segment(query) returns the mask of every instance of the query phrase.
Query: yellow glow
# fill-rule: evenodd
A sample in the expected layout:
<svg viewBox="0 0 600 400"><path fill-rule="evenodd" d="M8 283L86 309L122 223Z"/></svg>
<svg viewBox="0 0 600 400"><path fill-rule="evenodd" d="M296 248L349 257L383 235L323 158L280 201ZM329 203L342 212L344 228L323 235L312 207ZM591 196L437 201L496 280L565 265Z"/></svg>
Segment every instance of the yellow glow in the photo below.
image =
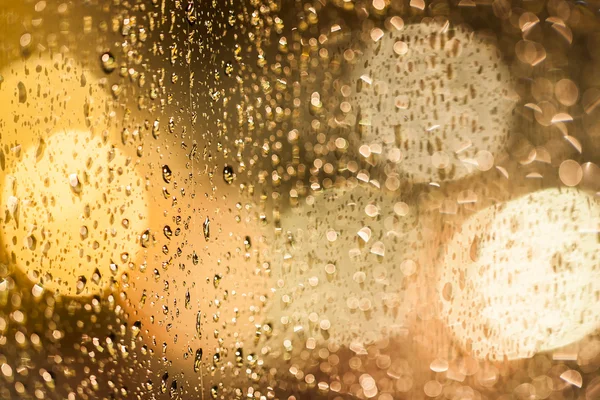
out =
<svg viewBox="0 0 600 400"><path fill-rule="evenodd" d="M170 200L157 198L149 204L151 216L163 213L165 209L169 210L169 218L151 218L149 229L156 234L157 242L147 248L139 258L139 264L136 269L129 272L129 282L125 291L127 298L123 305L128 315L130 323L140 322L144 332L161 346L165 343L168 351L181 368L192 370L194 363L181 357L189 349L203 348L205 361L210 359L224 338L234 335L239 346L244 345L245 355L256 350L254 339L257 329L255 325L264 322L264 295L270 292L273 283L267 266L258 262L258 254L265 250L260 225L253 219L246 221L245 212L239 212L243 219L237 223L235 203L242 200L233 186L217 184L214 196L196 196L197 205L188 229L169 223L173 229L181 228L186 245L182 245L182 250L194 254L173 258L179 242L175 236L169 242L162 238L162 229L166 220L170 220L176 209L170 208ZM210 220L210 238L206 240L203 233L203 223L208 216ZM201 183L197 183L196 190L201 193L202 185L207 182L203 178ZM200 335L196 323L199 312L201 316ZM251 247L247 249L244 242L246 237L250 237ZM170 249L169 254L163 254L163 244ZM264 336L259 346L263 346L265 342ZM186 159L173 156L174 160Z"/></svg>
<svg viewBox="0 0 600 400"><path fill-rule="evenodd" d="M531 194L504 204L482 210L467 219L449 242L443 262L443 270L438 289L443 299L443 315L458 341L480 358L501 359L505 356L509 359L527 358L537 353L562 347L582 339L600 326L600 311L596 306L600 285L600 273L597 256L600 221L600 205L595 197L573 189L550 189Z"/></svg>
<svg viewBox="0 0 600 400"><path fill-rule="evenodd" d="M98 293L109 284L111 277L117 279L127 267L128 261L133 261L140 246L136 243L146 224L144 217L147 213L143 182L125 156L88 129L85 122L95 126L102 115L94 112L95 105L102 96L98 90L97 98L84 72L59 59L55 62L31 62L11 66L1 73L5 77L1 99L4 107L0 114L4 126L3 137L5 167L0 176L3 229L0 235L5 255L12 257L15 266L26 274L33 282L41 282L44 288L65 295L88 295ZM111 260L117 268L111 271Z"/></svg>

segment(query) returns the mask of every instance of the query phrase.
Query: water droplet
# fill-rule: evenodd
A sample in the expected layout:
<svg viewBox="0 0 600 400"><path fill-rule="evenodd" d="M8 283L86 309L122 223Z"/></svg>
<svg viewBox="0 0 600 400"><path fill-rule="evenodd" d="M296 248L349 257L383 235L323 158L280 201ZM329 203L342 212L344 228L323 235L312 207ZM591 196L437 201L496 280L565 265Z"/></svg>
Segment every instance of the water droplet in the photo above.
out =
<svg viewBox="0 0 600 400"><path fill-rule="evenodd" d="M158 139L158 138L160 135L160 122L158 119L154 121L152 128L152 134L154 138L154 139Z"/></svg>
<svg viewBox="0 0 600 400"><path fill-rule="evenodd" d="M202 338L201 327L201 317L202 319L201 311L199 311L197 312L196 323L196 331L198 335L198 338Z"/></svg>
<svg viewBox="0 0 600 400"><path fill-rule="evenodd" d="M162 175L163 179L166 183L170 183L172 178L172 172L168 166L167 165L163 165L162 168Z"/></svg>
<svg viewBox="0 0 600 400"><path fill-rule="evenodd" d="M208 241L210 237L210 220L207 216L203 224L203 232L205 240Z"/></svg>
<svg viewBox="0 0 600 400"><path fill-rule="evenodd" d="M118 266L112 261L111 260L109 267L110 270L113 275L117 273L118 271Z"/></svg>
<svg viewBox="0 0 600 400"><path fill-rule="evenodd" d="M198 373L201 367L203 352L204 351L200 348L196 350L194 360L194 372Z"/></svg>
<svg viewBox="0 0 600 400"><path fill-rule="evenodd" d="M80 276L76 284L76 294L81 294L85 289L87 283L87 279L83 276Z"/></svg>
<svg viewBox="0 0 600 400"><path fill-rule="evenodd" d="M99 284L102 277L102 276L98 268L96 268L91 278L92 282L97 285Z"/></svg>
<svg viewBox="0 0 600 400"><path fill-rule="evenodd" d="M188 0L188 5L186 10L186 14L187 20L190 25L194 25L196 23L197 19L196 12L193 0Z"/></svg>
<svg viewBox="0 0 600 400"><path fill-rule="evenodd" d="M74 174L70 174L68 178L69 179L69 183L72 189L75 189L79 187L80 183L77 174L73 173Z"/></svg>
<svg viewBox="0 0 600 400"><path fill-rule="evenodd" d="M132 339L136 339L140 333L141 331L141 325L142 327L141 321L137 320L132 326L131 331Z"/></svg>
<svg viewBox="0 0 600 400"><path fill-rule="evenodd" d="M219 274L215 274L214 278L213 279L213 284L215 288L218 288L219 285L222 278L223 277Z"/></svg>
<svg viewBox="0 0 600 400"><path fill-rule="evenodd" d="M230 26L234 26L236 21L236 16L233 10L230 10L230 12L228 18L228 23Z"/></svg>
<svg viewBox="0 0 600 400"><path fill-rule="evenodd" d="M224 181L228 184L232 184L235 177L235 175L232 167L226 164L223 170L223 177Z"/></svg>
<svg viewBox="0 0 600 400"><path fill-rule="evenodd" d="M110 52L106 52L102 54L100 58L101 62L101 66L104 72L108 74L112 73L116 68L117 66L116 60L114 56Z"/></svg>
<svg viewBox="0 0 600 400"><path fill-rule="evenodd" d="M229 61L225 63L225 66L224 71L226 76L231 76L233 72L233 64Z"/></svg>
<svg viewBox="0 0 600 400"><path fill-rule="evenodd" d="M147 229L142 233L140 242L142 247L144 248L148 248L149 247L150 237L150 231Z"/></svg>
<svg viewBox="0 0 600 400"><path fill-rule="evenodd" d="M167 391L167 382L169 377L168 372L164 372L166 373L162 376L161 383L161 393L166 393Z"/></svg>
<svg viewBox="0 0 600 400"><path fill-rule="evenodd" d="M237 348L235 352L235 358L236 364L238 367L242 367L243 365L243 349L241 348Z"/></svg>
<svg viewBox="0 0 600 400"><path fill-rule="evenodd" d="M25 103L27 100L27 91L25 86L23 82L19 82L17 86L18 88L18 92L19 102L21 103Z"/></svg>
<svg viewBox="0 0 600 400"><path fill-rule="evenodd" d="M190 294L189 289L188 289L185 294L184 305L186 309L188 309L190 308L191 298Z"/></svg>
<svg viewBox="0 0 600 400"><path fill-rule="evenodd" d="M174 118L170 116L168 125L169 133L174 133L175 131L175 125Z"/></svg>
<svg viewBox="0 0 600 400"><path fill-rule="evenodd" d="M85 226L81 226L80 229L80 236L82 240L86 239L88 236L88 228Z"/></svg>
<svg viewBox="0 0 600 400"><path fill-rule="evenodd" d="M172 399L175 395L176 390L177 392L177 380L173 380L173 383L172 381L171 386L169 391L169 395Z"/></svg>
<svg viewBox="0 0 600 400"><path fill-rule="evenodd" d="M163 229L163 232L166 238L171 239L173 233L169 225L165 225Z"/></svg>

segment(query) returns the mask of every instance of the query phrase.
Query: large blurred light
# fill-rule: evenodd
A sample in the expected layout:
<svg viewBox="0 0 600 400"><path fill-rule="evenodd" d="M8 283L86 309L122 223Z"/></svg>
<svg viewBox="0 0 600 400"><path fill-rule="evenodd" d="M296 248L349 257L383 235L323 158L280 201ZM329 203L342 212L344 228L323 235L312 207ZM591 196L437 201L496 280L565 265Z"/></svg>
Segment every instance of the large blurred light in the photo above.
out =
<svg viewBox="0 0 600 400"><path fill-rule="evenodd" d="M600 292L600 270L598 266L600 215L600 205L595 197L573 189L550 189L531 194L509 202L482 210L468 218L453 236L446 248L439 290L442 297L444 318L459 342L479 357L493 359L515 359L529 357L536 353L559 348L582 339L600 326L600 309L596 306Z"/></svg>
<svg viewBox="0 0 600 400"><path fill-rule="evenodd" d="M403 176L415 182L435 182L460 179L477 170L485 171L491 168L505 143L514 120L511 114L516 99L511 87L512 78L508 66L504 64L497 48L489 41L475 35L460 27L442 28L436 25L414 24L381 36L368 46L354 68L351 77L357 89L353 96L357 123L361 128L360 143L364 146L383 146L384 151L401 150L399 169Z"/></svg>
<svg viewBox="0 0 600 400"><path fill-rule="evenodd" d="M118 149L110 145L95 117L101 118L102 113L94 110L105 101L100 90L92 86L90 74L61 59L51 61L30 61L9 66L2 74L5 79L1 93L3 106L0 115L3 125L3 170L0 175L1 204L3 223L1 235L4 256L34 282L49 290L65 295L86 295L98 293L127 269L139 249L138 236L144 231L147 200L144 191L144 179L136 173L133 162Z"/></svg>

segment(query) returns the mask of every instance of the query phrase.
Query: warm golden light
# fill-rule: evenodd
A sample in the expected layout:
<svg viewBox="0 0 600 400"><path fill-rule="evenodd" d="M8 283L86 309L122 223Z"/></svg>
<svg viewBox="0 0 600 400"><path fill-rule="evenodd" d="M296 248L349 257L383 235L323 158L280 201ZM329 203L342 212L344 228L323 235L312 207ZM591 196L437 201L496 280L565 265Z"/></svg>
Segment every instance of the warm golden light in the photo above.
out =
<svg viewBox="0 0 600 400"><path fill-rule="evenodd" d="M129 263L133 263L140 247L138 238L145 229L147 214L147 199L144 192L144 179L137 174L135 166L119 149L110 145L107 137L90 131L90 124L103 116L93 111L100 98L105 101L101 91L92 89L86 82L86 72L60 59L54 61L33 61L12 65L5 70L2 97L6 106L0 114L5 125L3 135L5 168L1 176L1 207L4 219L1 237L5 253L13 259L15 266L26 274L34 282L49 290L65 295L89 295L99 293L108 286L112 279L119 279Z"/></svg>
<svg viewBox="0 0 600 400"><path fill-rule="evenodd" d="M600 127L600 24L597 3L584 1L308 0L176 0L0 1L0 400L9 399L301 399L600 400L600 178L598 134Z"/></svg>
<svg viewBox="0 0 600 400"><path fill-rule="evenodd" d="M18 268L26 272L31 280L42 285L46 290L55 290L64 295L87 295L97 293L108 286L112 278L117 279L127 268L128 262L135 263L136 255L140 247L138 237L144 230L147 218L146 210L147 200L144 193L144 182L127 161L125 156L89 133L76 131L54 134L35 147L29 148L22 157L20 162L7 171L4 181L1 206L9 214L1 234L7 250L14 254Z"/></svg>
<svg viewBox="0 0 600 400"><path fill-rule="evenodd" d="M600 314L596 305L600 289L600 271L597 258L598 234L600 227L600 204L594 196L572 189L546 189L478 212L466 220L447 245L439 288L442 298L444 318L459 342L481 358L500 359L514 359L530 357L537 353L556 349L577 341L594 332L600 325Z"/></svg>

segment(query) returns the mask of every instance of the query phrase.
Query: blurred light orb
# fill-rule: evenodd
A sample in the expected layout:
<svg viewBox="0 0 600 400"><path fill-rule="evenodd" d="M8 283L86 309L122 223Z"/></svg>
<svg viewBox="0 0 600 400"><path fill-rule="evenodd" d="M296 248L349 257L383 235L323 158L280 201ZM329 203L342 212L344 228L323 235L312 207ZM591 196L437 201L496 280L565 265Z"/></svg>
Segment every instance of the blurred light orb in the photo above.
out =
<svg viewBox="0 0 600 400"><path fill-rule="evenodd" d="M403 156L399 167L402 177L418 183L458 180L476 172L493 168L495 158L502 150L513 122L514 94L512 90L512 76L499 51L493 44L458 26L448 32L440 32L436 25L414 24L378 37L377 42L367 43L361 62L356 64L349 77L356 88L350 99L362 133L355 147L380 145L385 152L401 150Z"/></svg>
<svg viewBox="0 0 600 400"><path fill-rule="evenodd" d="M478 357L494 360L528 358L536 353L553 350L577 341L594 332L600 325L600 310L596 306L600 285L598 233L600 229L600 203L596 197L574 189L546 189L478 212L466 219L450 240L445 250L442 275L438 287L442 302L442 315L459 343Z"/></svg>
<svg viewBox="0 0 600 400"><path fill-rule="evenodd" d="M107 126L101 106L106 101L105 94L93 83L88 73L75 64L59 57L52 60L31 60L11 65L2 73L5 79L0 97L4 106L1 112L3 155L0 176L0 216L3 228L0 234L3 258L9 259L12 267L24 273L33 282L40 284L44 289L68 296L99 294L134 265L140 248L139 237L146 227L147 203L143 177L139 175L133 162L100 133L102 128Z"/></svg>

